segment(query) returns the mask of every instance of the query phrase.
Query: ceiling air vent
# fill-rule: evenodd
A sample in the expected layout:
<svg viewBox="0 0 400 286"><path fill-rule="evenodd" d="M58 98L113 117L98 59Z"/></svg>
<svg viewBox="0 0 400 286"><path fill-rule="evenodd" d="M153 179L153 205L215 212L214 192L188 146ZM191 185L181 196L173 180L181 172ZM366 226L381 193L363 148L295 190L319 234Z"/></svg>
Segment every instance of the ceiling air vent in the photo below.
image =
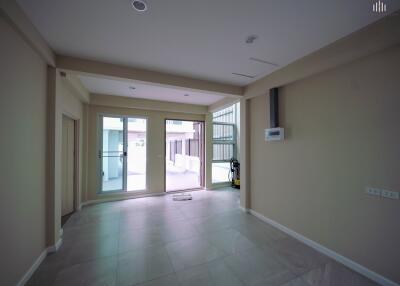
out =
<svg viewBox="0 0 400 286"><path fill-rule="evenodd" d="M241 76L242 77L251 78L252 79L256 77L254 76L245 74L237 73L231 73L234 75Z"/></svg>
<svg viewBox="0 0 400 286"><path fill-rule="evenodd" d="M255 61L261 63L271 65L276 67L280 66L278 64L264 60L252 57L250 57L249 60Z"/></svg>

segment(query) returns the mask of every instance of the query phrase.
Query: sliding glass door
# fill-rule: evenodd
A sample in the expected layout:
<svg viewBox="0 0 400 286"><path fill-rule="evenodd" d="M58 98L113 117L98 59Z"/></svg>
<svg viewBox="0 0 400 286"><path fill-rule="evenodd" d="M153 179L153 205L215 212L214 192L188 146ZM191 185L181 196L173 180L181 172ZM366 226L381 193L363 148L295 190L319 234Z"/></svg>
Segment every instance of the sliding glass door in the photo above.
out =
<svg viewBox="0 0 400 286"><path fill-rule="evenodd" d="M102 118L102 149L101 153L102 173L102 192L116 191L120 191L124 190L124 165L126 165L126 155L124 135L124 120L120 117L103 117Z"/></svg>
<svg viewBox="0 0 400 286"><path fill-rule="evenodd" d="M101 126L100 130L101 134L101 150L99 150L101 184L101 192L112 192L131 191L146 190L146 146L147 120L142 118L137 118L109 116L101 116L100 119Z"/></svg>

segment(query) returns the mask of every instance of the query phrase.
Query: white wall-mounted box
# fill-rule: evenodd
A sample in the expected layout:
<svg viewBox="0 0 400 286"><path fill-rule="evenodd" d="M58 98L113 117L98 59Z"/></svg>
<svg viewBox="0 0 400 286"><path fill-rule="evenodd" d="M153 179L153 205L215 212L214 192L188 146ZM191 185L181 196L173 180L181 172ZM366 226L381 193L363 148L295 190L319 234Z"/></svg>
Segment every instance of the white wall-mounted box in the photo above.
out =
<svg viewBox="0 0 400 286"><path fill-rule="evenodd" d="M273 128L265 129L265 140L268 141L280 141L284 140L284 128L277 127L279 128Z"/></svg>

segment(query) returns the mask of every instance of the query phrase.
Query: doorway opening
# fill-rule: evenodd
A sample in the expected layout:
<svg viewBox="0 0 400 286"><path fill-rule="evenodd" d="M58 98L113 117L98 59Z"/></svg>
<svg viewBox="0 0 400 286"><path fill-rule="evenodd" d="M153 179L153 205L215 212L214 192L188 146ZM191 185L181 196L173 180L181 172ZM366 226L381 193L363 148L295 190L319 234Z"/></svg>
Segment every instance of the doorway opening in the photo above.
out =
<svg viewBox="0 0 400 286"><path fill-rule="evenodd" d="M195 189L204 188L204 122L198 121L176 120L168 120L165 121L165 176L165 192L174 191Z"/></svg>
<svg viewBox="0 0 400 286"><path fill-rule="evenodd" d="M67 116L63 115L62 120L62 147L61 170L61 225L63 226L68 220L71 215L75 212L76 208L75 209L77 194L76 196L77 188L77 161L76 157L77 151L77 126L76 121Z"/></svg>
<svg viewBox="0 0 400 286"><path fill-rule="evenodd" d="M146 190L146 167L147 159L146 155L147 133L147 119L143 118L116 116L101 116L100 120L101 124L101 134L100 138L101 140L99 154L101 169L100 173L101 177L101 192L106 193L113 192L142 191Z"/></svg>

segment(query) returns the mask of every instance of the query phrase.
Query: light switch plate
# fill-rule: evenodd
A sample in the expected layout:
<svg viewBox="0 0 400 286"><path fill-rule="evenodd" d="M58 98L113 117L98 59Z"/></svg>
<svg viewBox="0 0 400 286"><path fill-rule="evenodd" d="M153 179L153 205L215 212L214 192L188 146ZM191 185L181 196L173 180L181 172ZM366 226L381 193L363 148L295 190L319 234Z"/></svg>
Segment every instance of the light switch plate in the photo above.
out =
<svg viewBox="0 0 400 286"><path fill-rule="evenodd" d="M381 190L376 188L368 187L366 189L366 193L373 196L381 196Z"/></svg>

